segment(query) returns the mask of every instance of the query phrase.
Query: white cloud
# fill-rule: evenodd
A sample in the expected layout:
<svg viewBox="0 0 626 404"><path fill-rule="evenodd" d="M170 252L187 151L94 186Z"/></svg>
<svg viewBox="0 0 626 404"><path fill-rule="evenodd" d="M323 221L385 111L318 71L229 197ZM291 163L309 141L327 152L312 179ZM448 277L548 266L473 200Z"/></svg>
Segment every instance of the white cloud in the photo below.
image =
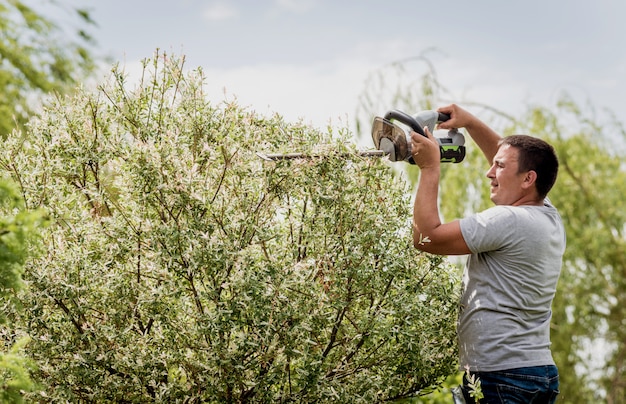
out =
<svg viewBox="0 0 626 404"><path fill-rule="evenodd" d="M204 18L209 21L221 21L231 19L236 17L239 15L239 11L231 5L223 2L216 2L207 6L204 10L202 14Z"/></svg>

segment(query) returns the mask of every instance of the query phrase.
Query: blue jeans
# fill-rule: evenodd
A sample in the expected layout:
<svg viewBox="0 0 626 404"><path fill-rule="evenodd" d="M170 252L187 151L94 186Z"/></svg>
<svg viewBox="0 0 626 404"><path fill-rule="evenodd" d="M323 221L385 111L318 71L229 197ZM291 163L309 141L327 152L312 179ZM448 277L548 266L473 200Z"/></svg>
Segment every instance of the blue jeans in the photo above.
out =
<svg viewBox="0 0 626 404"><path fill-rule="evenodd" d="M480 380L481 388L484 398L480 400L480 404L550 404L554 403L559 392L559 382L558 371L555 366L538 366L491 372L476 372L472 374ZM476 401L470 396L466 377L464 375L462 390L467 404L472 404Z"/></svg>

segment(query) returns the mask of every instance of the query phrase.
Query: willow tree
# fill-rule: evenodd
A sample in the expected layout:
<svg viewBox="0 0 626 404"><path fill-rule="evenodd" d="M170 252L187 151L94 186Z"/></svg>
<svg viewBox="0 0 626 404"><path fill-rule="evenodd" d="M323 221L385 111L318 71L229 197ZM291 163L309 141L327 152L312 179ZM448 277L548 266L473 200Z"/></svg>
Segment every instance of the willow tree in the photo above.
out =
<svg viewBox="0 0 626 404"><path fill-rule="evenodd" d="M29 209L46 208L52 221L44 236L46 254L27 263L25 277L29 286L20 296L25 312L14 321L32 337L29 354L39 370L33 376L43 389L39 394L52 401L197 402L372 402L420 394L441 381L455 366L455 319L458 282L450 268L437 257L424 255L413 249L410 228L410 198L405 181L384 160L359 157L347 130L329 129L325 132L299 123L286 123L280 116L262 117L233 103L209 104L204 93L204 78L200 69L184 73L183 59L158 55L145 62L143 79L137 83L127 83L122 70L114 67L112 77L96 91L79 91L75 96L59 99L28 125L28 137L13 136L3 151L4 164L24 193ZM265 161L256 154L295 150L317 155L313 158L287 161Z"/></svg>
<svg viewBox="0 0 626 404"><path fill-rule="evenodd" d="M552 142L557 150L560 161L559 179L551 197L552 201L558 205L564 220L568 241L563 270L554 306L553 351L562 371L562 396L571 403L603 402L614 404L626 402L626 330L623 325L626 314L626 215L622 205L626 192L626 167L623 162L626 151L626 137L621 123L614 119L605 120L602 125L594 108L579 105L565 95L556 107L549 109L536 107L530 109L527 115L512 130L534 133Z"/></svg>
<svg viewBox="0 0 626 404"><path fill-rule="evenodd" d="M562 215L567 235L567 246L562 273L553 305L552 336L552 352L560 372L562 399L569 403L585 403L594 402L623 403L626 396L626 331L624 324L626 301L626 212L623 208L623 201L626 196L626 135L622 123L609 111L596 109L591 105L582 105L563 93L555 106L526 106L526 110L517 117L506 115L496 107L454 97L438 79L434 65L423 56L389 65L372 74L363 90L358 111L361 126L365 126L371 114L383 114L385 109L398 108L410 113L433 108L452 102L460 103L479 116L503 135L525 133L540 137L554 145L560 161L559 178L549 196ZM440 194L442 214L450 220L491 206L485 174L488 166L482 154L468 137L466 158L461 164L443 167ZM406 171L415 182L418 173L415 168ZM389 77L401 84L389 85Z"/></svg>

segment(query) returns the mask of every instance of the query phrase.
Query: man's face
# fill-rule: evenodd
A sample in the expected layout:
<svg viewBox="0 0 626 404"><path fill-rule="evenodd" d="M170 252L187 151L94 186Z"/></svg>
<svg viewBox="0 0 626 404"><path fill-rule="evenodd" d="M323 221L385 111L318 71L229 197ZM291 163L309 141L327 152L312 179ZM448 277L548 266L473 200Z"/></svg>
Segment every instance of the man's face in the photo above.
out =
<svg viewBox="0 0 626 404"><path fill-rule="evenodd" d="M527 174L526 172L518 173L518 160L519 150L509 145L502 145L499 149L494 158L493 163L486 175L491 181L491 190L490 199L497 205L517 205L526 194L526 189L523 184Z"/></svg>

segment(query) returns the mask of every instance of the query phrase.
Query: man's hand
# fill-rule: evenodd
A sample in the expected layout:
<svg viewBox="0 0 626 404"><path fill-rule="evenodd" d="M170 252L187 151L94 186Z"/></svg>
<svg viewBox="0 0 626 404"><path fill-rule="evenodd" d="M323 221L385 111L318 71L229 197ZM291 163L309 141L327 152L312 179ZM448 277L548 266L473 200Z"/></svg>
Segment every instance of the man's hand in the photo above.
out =
<svg viewBox="0 0 626 404"><path fill-rule="evenodd" d="M439 168L440 164L440 150L438 141L435 138L430 131L428 127L424 127L424 131L427 137L422 136L416 132L412 131L411 136L412 143L411 144L412 156L416 164L423 170L429 168Z"/></svg>
<svg viewBox="0 0 626 404"><path fill-rule="evenodd" d="M447 106L441 107L436 111L449 115L450 119L444 122L440 122L437 126L438 130L439 129L466 128L469 132L478 120L476 117L464 109L459 106L455 104L451 104Z"/></svg>

